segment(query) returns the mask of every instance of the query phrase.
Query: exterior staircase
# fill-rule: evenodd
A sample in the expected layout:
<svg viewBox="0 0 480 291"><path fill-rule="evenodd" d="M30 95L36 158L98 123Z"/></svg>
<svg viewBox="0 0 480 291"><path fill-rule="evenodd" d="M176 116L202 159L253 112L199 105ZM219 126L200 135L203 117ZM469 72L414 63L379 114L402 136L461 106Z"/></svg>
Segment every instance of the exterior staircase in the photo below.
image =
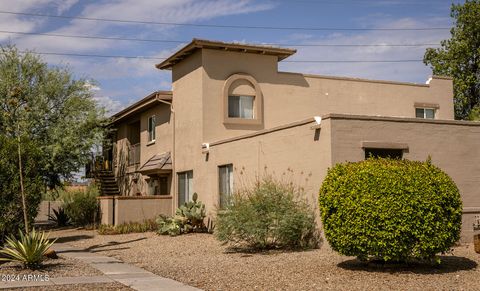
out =
<svg viewBox="0 0 480 291"><path fill-rule="evenodd" d="M114 175L112 171L106 170L101 170L103 171L98 171L95 176L96 181L99 182L100 190L102 196L113 196L120 195L120 192Z"/></svg>

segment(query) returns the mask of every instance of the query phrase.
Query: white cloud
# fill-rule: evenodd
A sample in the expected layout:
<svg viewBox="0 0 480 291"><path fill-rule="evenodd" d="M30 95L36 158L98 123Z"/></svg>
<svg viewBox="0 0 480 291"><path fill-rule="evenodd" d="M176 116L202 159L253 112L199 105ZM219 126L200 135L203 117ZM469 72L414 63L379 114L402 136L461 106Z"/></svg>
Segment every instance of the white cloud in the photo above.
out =
<svg viewBox="0 0 480 291"><path fill-rule="evenodd" d="M290 71L296 71L306 73L331 75L405 81L424 82L431 71L421 62L409 62L407 63L281 63L280 69ZM297 54L286 60L366 60L422 60L426 47L417 47L365 46L363 47L302 47L297 50ZM427 43L438 44L441 40L449 37L449 32L444 30L436 30L434 31L367 31L360 33L335 33L323 38L308 38L303 44L341 44L345 45L352 44L404 44ZM377 26L393 28L408 28L448 26L443 19L420 21L408 18L386 21L386 17Z"/></svg>
<svg viewBox="0 0 480 291"><path fill-rule="evenodd" d="M273 4L258 4L251 0L225 0L207 1L185 0L165 0L161 1L139 0L121 0L119 1L100 1L96 3L86 5L79 16L94 18L149 21L155 22L192 23L223 16L257 12L273 8ZM111 35L118 35L119 29L127 30L131 33L137 33L141 31L143 37L154 36L158 38L158 34L168 35L175 26L169 25L137 24L118 22L91 21L79 19L72 19L69 24L49 32L55 34L78 35L93 35L98 34ZM17 39L18 46L33 48L46 51L67 51L72 52L103 51L120 46L124 48L133 47L136 43L93 39L69 38L37 36L25 36ZM72 1L69 6L73 5L76 1Z"/></svg>
<svg viewBox="0 0 480 291"><path fill-rule="evenodd" d="M37 12L40 10L54 10L60 14L69 9L79 1L77 0L17 0L13 1L0 1L0 10L6 11L23 13L24 12ZM47 19L38 17L33 17L11 14L2 14L0 18L0 30L10 31L31 32L41 27L46 23ZM17 35L9 34L0 34L0 41L5 41L9 40L13 42L15 40L22 37Z"/></svg>
<svg viewBox="0 0 480 291"><path fill-rule="evenodd" d="M57 13L60 14L64 13L64 12L69 10L72 6L76 4L80 0L58 0L56 1L57 7Z"/></svg>
<svg viewBox="0 0 480 291"><path fill-rule="evenodd" d="M115 100L108 96L104 95L97 94L93 97L96 102L106 110L107 114L107 116L109 116L121 110L125 107L123 103L117 100Z"/></svg>

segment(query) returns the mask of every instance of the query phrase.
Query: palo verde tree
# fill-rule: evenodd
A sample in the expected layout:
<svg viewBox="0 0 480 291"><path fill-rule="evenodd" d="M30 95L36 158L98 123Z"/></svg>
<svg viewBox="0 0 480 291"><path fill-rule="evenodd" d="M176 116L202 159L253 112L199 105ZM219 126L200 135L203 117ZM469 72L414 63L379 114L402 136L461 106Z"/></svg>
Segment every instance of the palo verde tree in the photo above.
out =
<svg viewBox="0 0 480 291"><path fill-rule="evenodd" d="M480 120L480 0L466 0L466 3L457 5L452 4L451 11L451 16L454 20L454 26L451 30L451 39L441 41L441 48L436 49L428 48L424 56L424 64L432 66L433 74L453 77L454 87L455 115L456 119L461 119Z"/></svg>
<svg viewBox="0 0 480 291"><path fill-rule="evenodd" d="M0 219L0 242L12 229L25 228L28 232L28 222L34 218L43 191L48 188L54 188L61 185L63 179L68 178L87 161L91 147L102 141L105 121L104 111L94 100L86 80L82 79L75 80L68 68L50 66L32 52L21 53L14 46L0 47L0 204L0 212L9 214Z"/></svg>

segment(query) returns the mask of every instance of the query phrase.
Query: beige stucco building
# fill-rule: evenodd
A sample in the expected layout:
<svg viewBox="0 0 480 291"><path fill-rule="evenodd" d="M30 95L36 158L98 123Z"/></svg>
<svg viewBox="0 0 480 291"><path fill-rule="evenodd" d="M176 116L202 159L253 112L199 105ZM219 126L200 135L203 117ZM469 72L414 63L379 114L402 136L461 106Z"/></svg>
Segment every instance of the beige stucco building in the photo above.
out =
<svg viewBox="0 0 480 291"><path fill-rule="evenodd" d="M454 179L460 190L464 205L463 239L471 240L475 215L480 215L480 123L454 120L452 79L434 76L425 84L420 84L314 75L278 71L278 63L293 54L296 50L199 40L195 40L155 67L172 71L172 92L155 92L113 116L113 126L116 130L113 149L106 156L112 160L114 174L121 196L101 198L102 222L115 224L152 218L160 213L171 214L177 206L197 192L200 200L206 204L209 214L214 214L215 210L234 189L247 185L266 173L298 183L305 188L312 203L316 206L318 191L328 168L339 162L363 160L367 154L396 156L416 160L425 160L428 156Z"/></svg>

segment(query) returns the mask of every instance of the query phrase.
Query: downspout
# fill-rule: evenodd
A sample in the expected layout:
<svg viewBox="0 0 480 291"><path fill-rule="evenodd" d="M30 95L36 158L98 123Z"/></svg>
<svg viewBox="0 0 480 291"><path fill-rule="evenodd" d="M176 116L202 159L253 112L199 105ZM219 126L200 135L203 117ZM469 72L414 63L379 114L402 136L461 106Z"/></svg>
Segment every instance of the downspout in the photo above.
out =
<svg viewBox="0 0 480 291"><path fill-rule="evenodd" d="M175 160L176 162L175 155L175 113L173 105L173 100L172 102L168 102L159 98L158 94L157 93L156 98L157 101L165 104L170 105L170 109L172 116L172 152L171 156L172 170L172 184L173 188L172 193L173 191L172 198L173 196L172 203L172 213L174 213L176 208L177 202L177 178L175 168Z"/></svg>

